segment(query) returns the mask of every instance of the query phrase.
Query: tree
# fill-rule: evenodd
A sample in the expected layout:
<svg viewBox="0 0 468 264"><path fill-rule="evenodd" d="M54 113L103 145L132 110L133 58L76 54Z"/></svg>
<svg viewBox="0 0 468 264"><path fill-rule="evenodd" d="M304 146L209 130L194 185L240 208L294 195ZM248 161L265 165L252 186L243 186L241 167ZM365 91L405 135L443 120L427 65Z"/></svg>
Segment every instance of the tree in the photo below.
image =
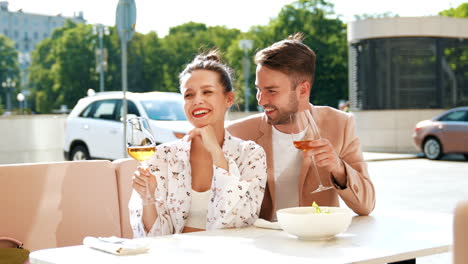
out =
<svg viewBox="0 0 468 264"><path fill-rule="evenodd" d="M145 81L147 91L164 91L164 76L163 71L165 62L168 58L166 57L163 49L160 40L155 32L151 32L143 36L142 43L143 53L143 76L142 76Z"/></svg>
<svg viewBox="0 0 468 264"><path fill-rule="evenodd" d="M14 46L14 42L6 36L0 34L0 84L9 78L17 83L18 83L19 77L18 54ZM4 88L0 86L1 94L6 96L7 92ZM0 115L3 111L3 107L1 103L5 101L0 99ZM16 89L19 89L18 85Z"/></svg>
<svg viewBox="0 0 468 264"><path fill-rule="evenodd" d="M458 83L464 83L464 80L468 80L468 50L466 40L461 39L444 47L444 60L455 76L459 78ZM452 8L439 12L439 15L444 16L459 18L468 18L468 3L463 3L456 8ZM462 84L459 91L457 106L463 106L468 104L468 89L464 89ZM448 41L445 43L449 43Z"/></svg>
<svg viewBox="0 0 468 264"><path fill-rule="evenodd" d="M250 65L249 78L249 82L248 87L250 90L249 105L249 109L256 109L258 105L255 94L256 94L255 85L255 71L254 56L256 52L265 47L270 45L276 41L272 36L271 27L265 26L254 26L246 33L241 34L232 42L227 51L227 55L226 55L228 63L236 72L236 77L234 80L236 99L234 108L240 110L244 110L245 104L245 86L244 61L244 51L239 46L240 41L244 39L253 40L253 49L247 52Z"/></svg>
<svg viewBox="0 0 468 264"><path fill-rule="evenodd" d="M66 105L70 108L74 106L79 99L85 96L88 89L98 90L99 84L99 75L96 69L96 59L97 37L93 35L91 25L76 24L68 20L64 26L55 30L50 38L45 40L38 44L32 56L32 61L30 69L30 85L35 100L34 104L35 110L44 113L48 113L62 105ZM163 65L167 57L155 32L144 35L136 32L133 37L128 43L127 61L128 81L128 91L145 92L157 90L164 90L163 83ZM120 39L114 27L110 27L110 36L104 37L104 46L107 50L107 71L105 75L105 91L118 91L122 90L121 75L121 52Z"/></svg>
<svg viewBox="0 0 468 264"><path fill-rule="evenodd" d="M32 92L36 100L34 105L37 111L47 113L53 109L60 108L61 105L66 105L70 108L74 106L78 99L86 95L86 90L92 87L97 87L98 79L95 70L95 57L94 48L96 44L89 25L79 24L70 21L66 21L65 25L61 28L55 30L50 38L41 42L33 53L30 71L30 83Z"/></svg>
<svg viewBox="0 0 468 264"><path fill-rule="evenodd" d="M255 79L255 68L253 64L253 58L256 51L297 32L302 32L306 35L305 43L317 53L317 71L311 99L313 103L335 106L339 98L347 98L347 51L345 26L339 18L334 18L333 6L324 0L299 0L293 4L284 6L277 18L272 19L268 25L252 27L248 32L244 33L237 29L231 29L221 26L209 27L202 23L190 22L171 28L167 36L160 38L153 32L146 34L135 33L128 45L128 85L129 91L145 92L150 91L179 91L178 75L197 53L213 49L219 49L227 63L235 70L237 78L234 80L237 102L243 104L244 97L243 52L239 47L239 39L250 39L254 40L254 49L248 54L251 61L249 88L253 90ZM95 53L97 38L92 32L90 25L77 24L68 21L63 27L55 30L50 38L41 42L33 53L29 81L35 102L33 106L36 111L47 113L63 104L71 108L81 97L85 96L88 89L99 87L99 75L95 69ZM107 70L105 77L105 91L121 90L121 56L120 39L116 32L115 28L111 27L109 36L104 37L104 47L108 50ZM249 100L250 109L255 109L257 105L254 95Z"/></svg>
<svg viewBox="0 0 468 264"><path fill-rule="evenodd" d="M214 27L206 27L206 25L199 23L190 22L170 29L169 33L162 41L165 59L164 72L164 87L166 91L178 91L179 86L178 75L184 68L198 53L212 49L218 49L222 52L225 52L231 44L233 40L235 40L240 33L240 31L236 29L229 29L225 27L218 26Z"/></svg>
<svg viewBox="0 0 468 264"><path fill-rule="evenodd" d="M242 37L254 40L254 46L256 51L268 46L277 41L284 39L297 32L302 32L305 36L304 43L314 50L317 56L315 81L314 82L311 94L311 101L316 104L336 106L339 99L348 98L348 83L346 29L346 25L338 18L334 18L333 5L323 0L300 0L289 5L284 6L277 17L272 19L267 26L258 26L254 27ZM242 73L242 51L237 47L238 42L232 44L229 50L229 58L232 65ZM255 67L251 67L250 79L251 84L248 87L254 87L255 75ZM249 106L253 110L256 106L255 96L251 96ZM240 76L238 84L244 90L241 84L244 80L244 76ZM243 92L241 96L238 94L237 98L243 102Z"/></svg>
<svg viewBox="0 0 468 264"><path fill-rule="evenodd" d="M468 16L468 3L463 3L456 8L452 8L439 12L439 15L444 16L462 18L467 18Z"/></svg>

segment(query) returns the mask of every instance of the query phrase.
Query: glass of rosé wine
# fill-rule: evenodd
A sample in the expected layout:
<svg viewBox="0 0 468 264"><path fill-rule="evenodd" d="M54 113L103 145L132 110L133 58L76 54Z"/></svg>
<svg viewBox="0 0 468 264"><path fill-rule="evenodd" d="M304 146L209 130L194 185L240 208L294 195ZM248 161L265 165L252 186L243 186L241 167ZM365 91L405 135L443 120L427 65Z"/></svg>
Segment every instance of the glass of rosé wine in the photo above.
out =
<svg viewBox="0 0 468 264"><path fill-rule="evenodd" d="M294 145L297 149L304 151L310 150L309 144L312 140L316 140L321 138L319 130L311 113L310 110L303 110L295 113L291 115L291 125L292 129L290 134ZM321 179L320 175L318 171L316 163L315 156L312 156L312 160L315 173L318 179L319 184L317 188L311 193L315 193L327 190L333 187L323 185Z"/></svg>

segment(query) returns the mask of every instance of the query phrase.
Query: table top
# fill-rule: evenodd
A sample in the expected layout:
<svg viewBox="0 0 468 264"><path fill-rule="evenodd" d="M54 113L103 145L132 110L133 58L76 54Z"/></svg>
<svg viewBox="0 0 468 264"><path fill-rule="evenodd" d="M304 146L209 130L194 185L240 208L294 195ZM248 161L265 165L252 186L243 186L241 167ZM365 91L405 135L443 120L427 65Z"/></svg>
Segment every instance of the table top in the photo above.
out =
<svg viewBox="0 0 468 264"><path fill-rule="evenodd" d="M303 241L283 231L250 227L246 228L217 230L142 239L150 243L150 252L142 254L129 256L117 256L89 248L81 245L68 247L41 250L30 253L30 261L34 264L90 263L157 263L173 261L177 263L184 261L202 261L206 263L233 262L240 263L244 262L249 263L257 262L262 263L285 261L289 264L300 263L387 263L447 252L450 250L452 242L452 215L426 212L396 211L381 211L370 216L353 216L352 224L346 232L332 239L323 241Z"/></svg>

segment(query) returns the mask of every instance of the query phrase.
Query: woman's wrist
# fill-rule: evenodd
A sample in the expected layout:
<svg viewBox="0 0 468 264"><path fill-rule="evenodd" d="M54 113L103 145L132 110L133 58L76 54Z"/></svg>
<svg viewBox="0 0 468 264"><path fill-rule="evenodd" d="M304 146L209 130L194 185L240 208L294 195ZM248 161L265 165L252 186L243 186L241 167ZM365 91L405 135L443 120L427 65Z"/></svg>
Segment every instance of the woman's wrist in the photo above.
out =
<svg viewBox="0 0 468 264"><path fill-rule="evenodd" d="M223 153L220 147L219 150L217 150L211 153L213 161L213 164L218 167L228 170L228 163Z"/></svg>

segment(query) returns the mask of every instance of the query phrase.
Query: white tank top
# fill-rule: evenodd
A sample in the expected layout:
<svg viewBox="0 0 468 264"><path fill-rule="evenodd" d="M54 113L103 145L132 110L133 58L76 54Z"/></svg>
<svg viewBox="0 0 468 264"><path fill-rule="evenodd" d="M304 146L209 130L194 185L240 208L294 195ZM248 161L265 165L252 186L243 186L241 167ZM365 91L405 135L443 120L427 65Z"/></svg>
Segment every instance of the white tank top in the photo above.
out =
<svg viewBox="0 0 468 264"><path fill-rule="evenodd" d="M207 215L208 210L209 198L211 194L211 189L204 192L198 192L192 189L191 194L191 204L189 214L184 226L201 229L206 229Z"/></svg>

